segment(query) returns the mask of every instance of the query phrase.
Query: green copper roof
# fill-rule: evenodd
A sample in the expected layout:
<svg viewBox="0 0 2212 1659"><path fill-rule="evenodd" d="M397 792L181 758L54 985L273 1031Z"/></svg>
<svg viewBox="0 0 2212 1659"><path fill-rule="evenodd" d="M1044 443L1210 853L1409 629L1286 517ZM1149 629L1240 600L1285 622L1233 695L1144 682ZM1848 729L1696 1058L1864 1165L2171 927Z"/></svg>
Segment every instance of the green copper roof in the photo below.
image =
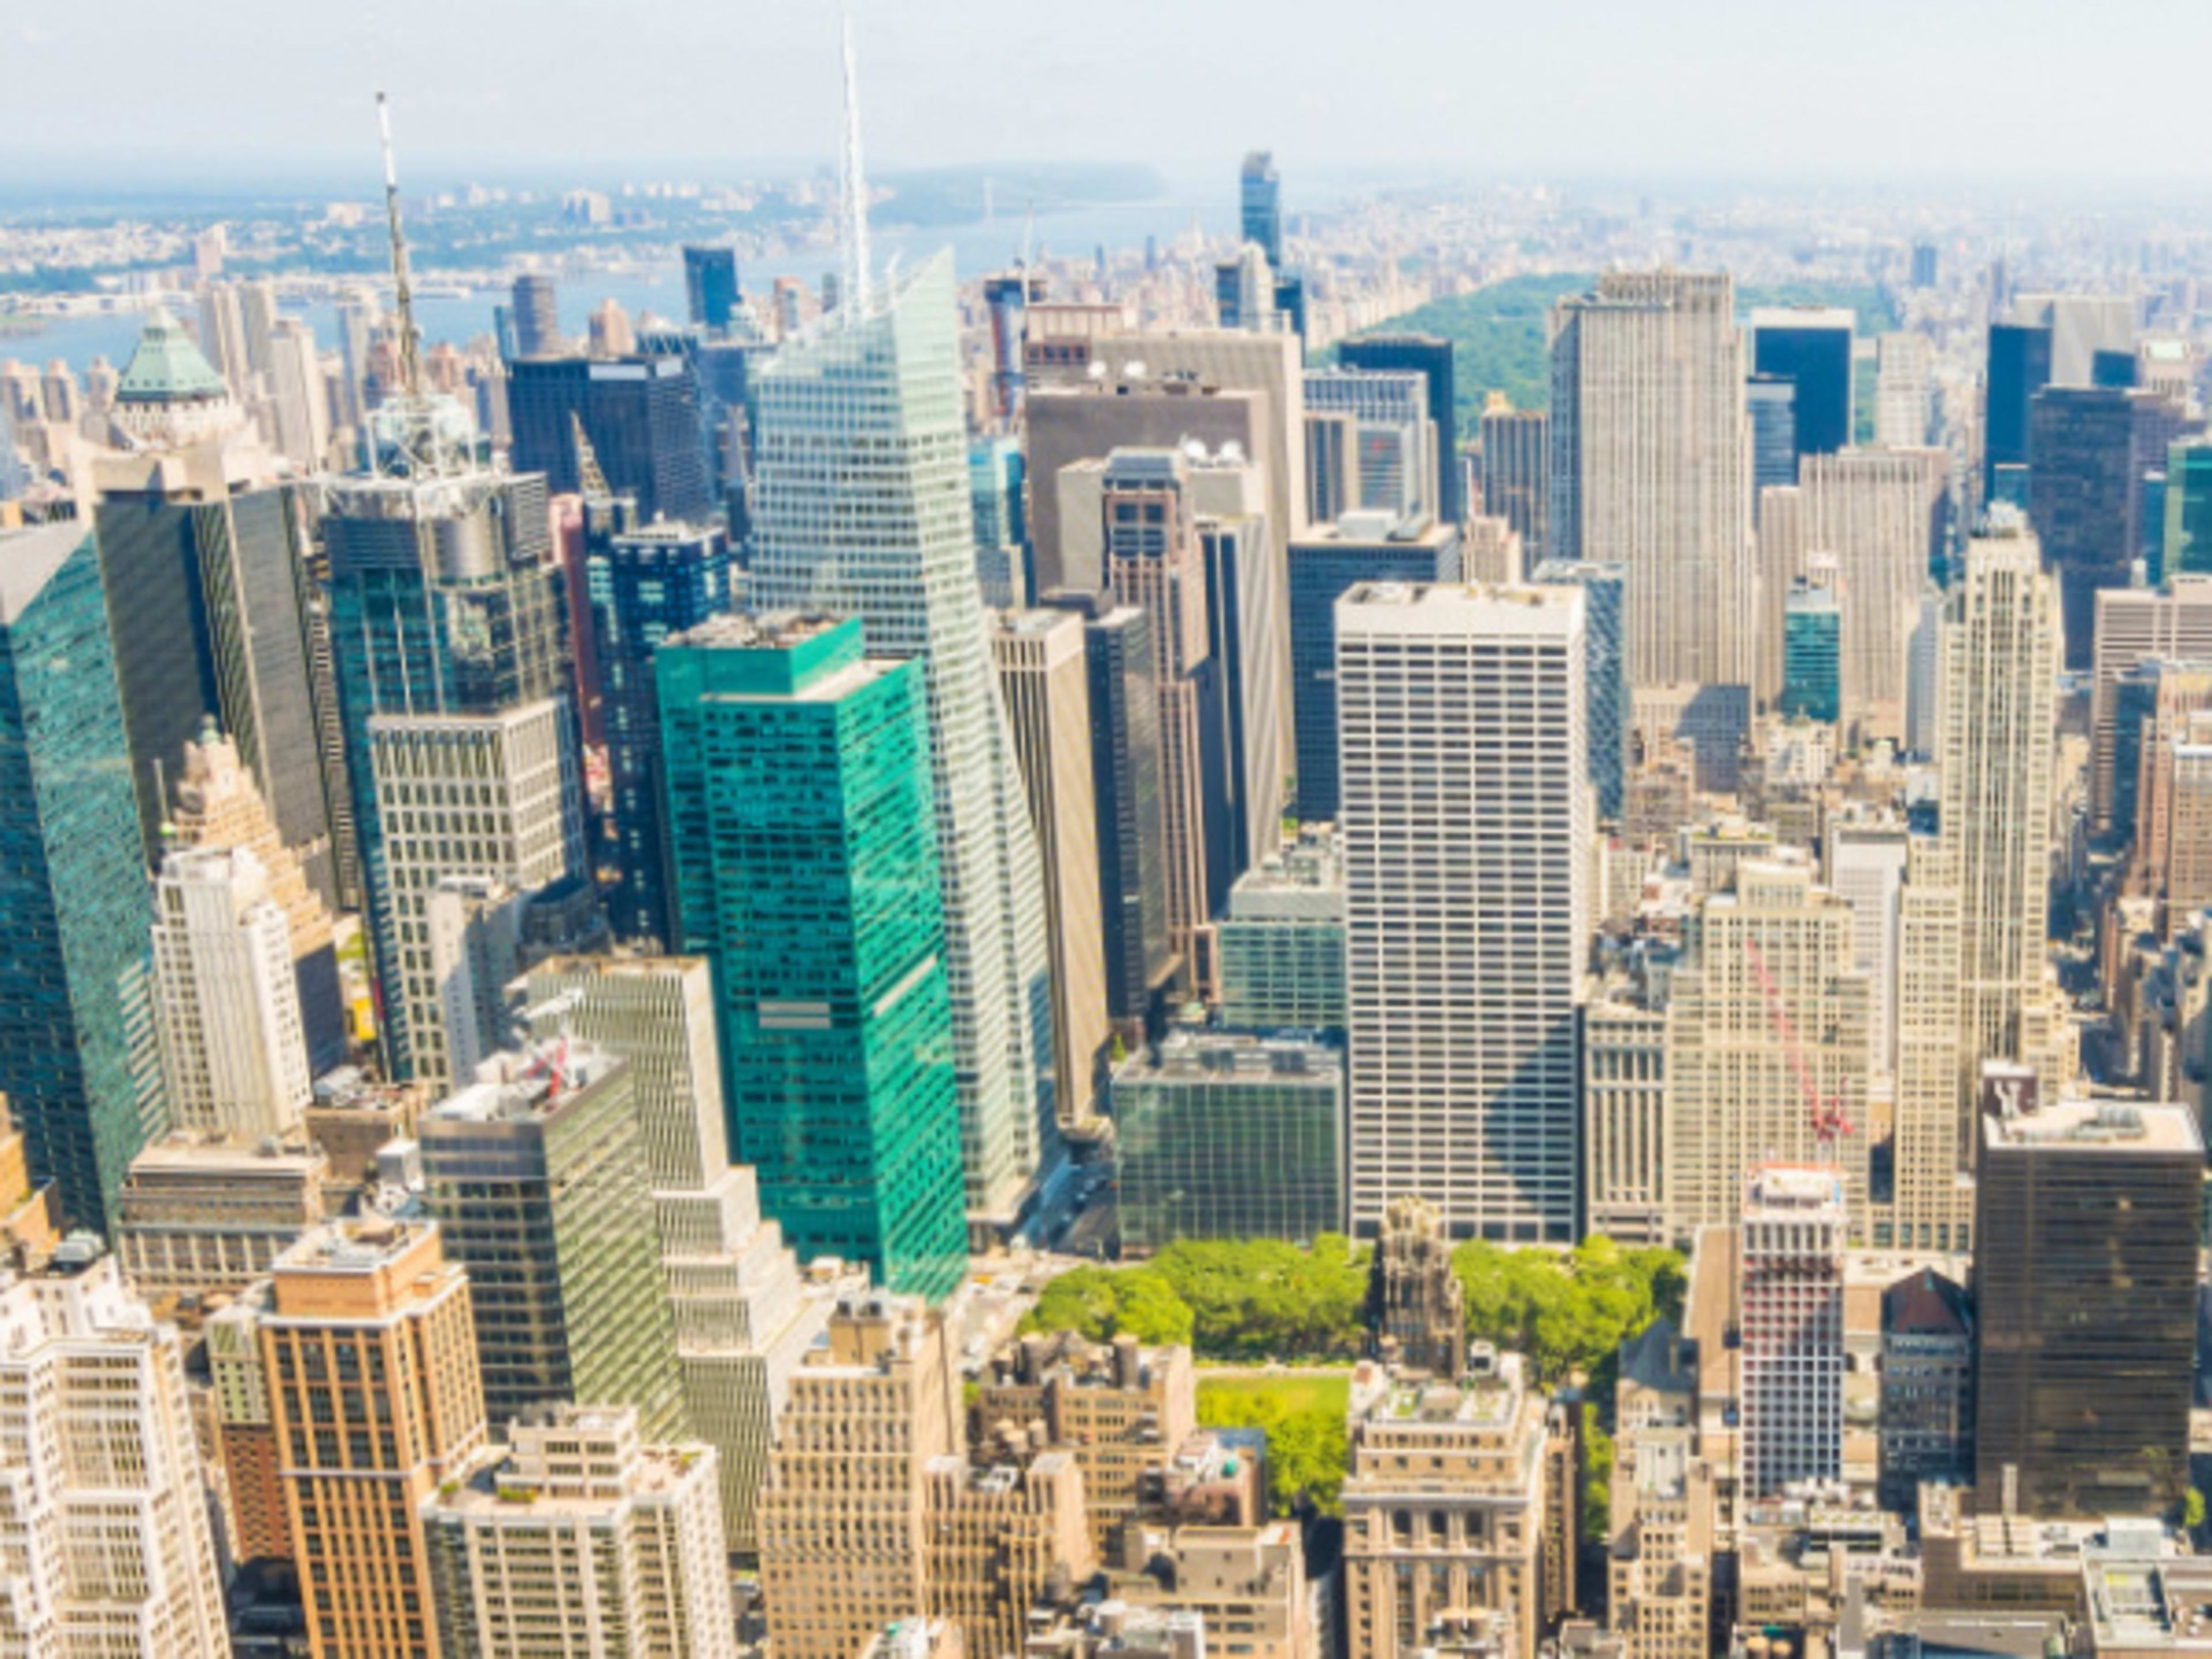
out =
<svg viewBox="0 0 2212 1659"><path fill-rule="evenodd" d="M135 349L118 383L116 399L126 403L161 403L228 397L228 387L179 324L167 311L157 307L150 313Z"/></svg>

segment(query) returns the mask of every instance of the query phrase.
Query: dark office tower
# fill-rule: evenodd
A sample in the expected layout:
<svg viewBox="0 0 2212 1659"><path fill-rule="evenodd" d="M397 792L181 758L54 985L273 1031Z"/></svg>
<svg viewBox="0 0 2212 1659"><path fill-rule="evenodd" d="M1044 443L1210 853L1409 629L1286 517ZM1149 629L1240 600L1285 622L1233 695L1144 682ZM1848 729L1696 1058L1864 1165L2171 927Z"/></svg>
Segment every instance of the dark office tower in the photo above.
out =
<svg viewBox="0 0 2212 1659"><path fill-rule="evenodd" d="M1586 610L1584 642L1589 772L1600 818L1618 822L1623 814L1633 725L1626 648L1627 567L1618 563L1547 561L1535 567L1533 580L1540 585L1575 585L1583 589Z"/></svg>
<svg viewBox="0 0 2212 1659"><path fill-rule="evenodd" d="M1108 1014L1127 1044L1142 1042L1160 995L1177 967L1169 943L1158 697L1152 672L1152 619L1139 609L1116 607L1094 592L1056 590L1043 595L1044 605L1076 612L1085 617Z"/></svg>
<svg viewBox="0 0 2212 1659"><path fill-rule="evenodd" d="M1266 254L1270 266L1280 270L1283 261L1282 226L1279 179L1270 152L1256 151L1247 154L1241 172L1241 230L1243 241L1257 244Z"/></svg>
<svg viewBox="0 0 2212 1659"><path fill-rule="evenodd" d="M1761 491L1769 487L1795 485L1798 476L1796 416L1796 382L1784 376L1754 374L1746 383L1746 405L1752 432L1753 503L1756 507Z"/></svg>
<svg viewBox="0 0 2212 1659"><path fill-rule="evenodd" d="M2164 1514L2178 1505L2188 1483L2196 1329L2197 1242L2205 1158L2203 1140L2187 1107L2069 1101L2020 1116L1984 1116L1976 1196L1975 1288L1978 1306L1977 1501L1984 1511L2055 1517Z"/></svg>
<svg viewBox="0 0 2212 1659"><path fill-rule="evenodd" d="M1785 378L1794 382L1795 450L1797 454L1829 453L1851 444L1855 434L1851 359L1855 313L1844 308L1790 307L1755 309L1752 315L1755 374Z"/></svg>
<svg viewBox="0 0 2212 1659"><path fill-rule="evenodd" d="M311 572L304 495L278 481L273 459L252 435L218 376L173 321L155 312L116 390L115 418L137 447L98 461L94 519L146 861L161 862L167 791L210 720L234 741L275 817L279 834L327 905L355 897L341 758L336 753L327 641Z"/></svg>
<svg viewBox="0 0 2212 1659"><path fill-rule="evenodd" d="M73 1224L105 1231L129 1161L161 1130L164 1117L150 997L152 902L140 847L97 553L83 526L65 522L0 535L0 914L8 918L8 947L0 958L0 1088L24 1137L33 1176L58 1182L63 1211Z"/></svg>
<svg viewBox="0 0 2212 1659"><path fill-rule="evenodd" d="M441 879L471 875L498 880L517 893L534 891L581 868L580 787L562 570L552 552L544 477L482 471L458 448L416 450L404 475L391 471L333 482L324 521L333 643L349 772L378 960L386 1060L395 1078L448 1081L439 984L428 948L428 902ZM422 406L465 434L466 416L456 406L424 397Z"/></svg>
<svg viewBox="0 0 2212 1659"><path fill-rule="evenodd" d="M1339 805L1339 763L1335 660L1337 601L1355 585L1370 581L1400 581L1425 584L1456 581L1462 574L1462 540L1457 528L1446 525L1400 526L1378 515L1352 514L1291 541L1289 550L1290 616L1297 817L1307 823L1334 819Z"/></svg>
<svg viewBox="0 0 2212 1659"><path fill-rule="evenodd" d="M1913 244L1911 254L1910 285L1916 289L1923 289L1934 287L1938 280L1938 250L1934 244L1921 242Z"/></svg>
<svg viewBox="0 0 2212 1659"><path fill-rule="evenodd" d="M736 250L725 246L686 246L682 250L690 319L695 326L712 330L726 330L740 300Z"/></svg>
<svg viewBox="0 0 2212 1659"><path fill-rule="evenodd" d="M1441 458L1455 454L1457 445L1457 410L1453 343L1447 338L1428 335L1399 334L1370 336L1343 341L1338 349L1340 361L1346 367L1373 370L1418 370L1427 377L1431 417L1437 430L1434 453ZM1466 507L1460 468L1443 465L1440 469L1439 517L1449 524L1463 523Z"/></svg>
<svg viewBox="0 0 2212 1659"><path fill-rule="evenodd" d="M635 497L645 520L663 517L704 522L718 508L708 458L696 371L685 355L655 353L608 359L570 356L526 358L514 364L507 392L513 430L513 462L518 471L544 472L553 493L571 493L580 487L581 471L575 436L578 420L611 489Z"/></svg>
<svg viewBox="0 0 2212 1659"><path fill-rule="evenodd" d="M1515 410L1502 394L1493 394L1480 419L1480 482L1483 513L1504 519L1522 537L1524 556L1532 567L1545 559L1549 488L1547 415L1542 410Z"/></svg>
<svg viewBox="0 0 2212 1659"><path fill-rule="evenodd" d="M525 274L515 278L512 289L512 315L517 357L529 358L561 353L567 348L560 328L554 283L550 277Z"/></svg>
<svg viewBox="0 0 2212 1659"><path fill-rule="evenodd" d="M618 884L609 896L610 919L617 938L667 948L674 938L668 906L659 781L660 737L653 656L665 639L735 608L728 538L719 527L662 522L593 539L587 554L588 590L611 791Z"/></svg>
<svg viewBox="0 0 2212 1659"><path fill-rule="evenodd" d="M2047 566L2060 577L2069 669L2092 666L2096 592L2130 585L2132 563L2141 538L2142 478L2192 425L2179 405L2157 394L2117 389L2045 386L2031 403L2028 511Z"/></svg>
<svg viewBox="0 0 2212 1659"><path fill-rule="evenodd" d="M1984 501L1997 499L1997 470L2002 466L2027 467L2030 459L2032 399L2051 379L2052 331L2049 326L1994 323L1989 329L1984 416L1983 486Z"/></svg>

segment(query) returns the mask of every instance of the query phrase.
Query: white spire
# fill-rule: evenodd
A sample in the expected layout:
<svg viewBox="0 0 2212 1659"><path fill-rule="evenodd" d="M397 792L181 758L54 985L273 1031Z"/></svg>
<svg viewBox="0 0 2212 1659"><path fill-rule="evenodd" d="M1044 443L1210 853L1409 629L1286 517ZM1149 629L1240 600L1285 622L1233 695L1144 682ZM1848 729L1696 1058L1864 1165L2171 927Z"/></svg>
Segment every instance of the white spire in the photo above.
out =
<svg viewBox="0 0 2212 1659"><path fill-rule="evenodd" d="M375 94L385 175L388 227L397 312L396 344L398 354L402 390L410 399L421 394L420 341L412 311L410 274L402 224L387 98L381 90Z"/></svg>
<svg viewBox="0 0 2212 1659"><path fill-rule="evenodd" d="M863 166L852 22L849 7L842 9L843 112L841 248L844 264L842 305L855 316L864 313L869 303L871 264L867 227L867 194Z"/></svg>

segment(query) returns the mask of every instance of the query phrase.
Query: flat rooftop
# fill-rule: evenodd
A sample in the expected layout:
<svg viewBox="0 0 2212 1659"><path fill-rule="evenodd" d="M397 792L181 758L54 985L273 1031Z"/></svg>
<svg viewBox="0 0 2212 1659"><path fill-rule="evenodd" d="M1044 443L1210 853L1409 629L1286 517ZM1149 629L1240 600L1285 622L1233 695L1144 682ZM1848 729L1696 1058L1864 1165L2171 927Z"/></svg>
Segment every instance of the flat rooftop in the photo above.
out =
<svg viewBox="0 0 2212 1659"><path fill-rule="evenodd" d="M2204 1143L2192 1113L2184 1106L2102 1100L2063 1100L2043 1105L2036 1112L2013 1118L1984 1117L1984 1146L1990 1150L2063 1146L2070 1151L2204 1155Z"/></svg>

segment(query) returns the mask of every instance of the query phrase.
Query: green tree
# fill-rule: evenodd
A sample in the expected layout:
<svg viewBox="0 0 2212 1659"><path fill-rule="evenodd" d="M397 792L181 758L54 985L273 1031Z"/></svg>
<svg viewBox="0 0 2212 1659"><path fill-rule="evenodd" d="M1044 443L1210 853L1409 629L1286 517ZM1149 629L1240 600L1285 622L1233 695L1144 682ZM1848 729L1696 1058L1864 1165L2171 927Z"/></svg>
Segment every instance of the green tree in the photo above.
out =
<svg viewBox="0 0 2212 1659"><path fill-rule="evenodd" d="M1581 1522L1583 1540L1604 1543L1610 1539L1610 1480L1615 1460L1615 1449L1613 1439L1601 1422L1596 1403L1586 1401L1581 1409L1585 1470Z"/></svg>
<svg viewBox="0 0 2212 1659"><path fill-rule="evenodd" d="M1193 1313L1162 1276L1145 1268L1115 1270L1085 1266L1057 1277L1046 1286L1022 1325L1023 1331L1075 1331L1091 1341L1103 1340L1127 1331L1146 1345L1192 1343Z"/></svg>
<svg viewBox="0 0 2212 1659"><path fill-rule="evenodd" d="M1266 1394L1241 1393L1201 1399L1200 1423L1207 1427L1259 1429L1267 1435L1269 1504L1274 1515L1292 1515L1303 1499L1322 1515L1341 1514L1340 1493L1349 1462L1347 1424L1342 1411L1315 1408L1290 1411L1280 1400Z"/></svg>

